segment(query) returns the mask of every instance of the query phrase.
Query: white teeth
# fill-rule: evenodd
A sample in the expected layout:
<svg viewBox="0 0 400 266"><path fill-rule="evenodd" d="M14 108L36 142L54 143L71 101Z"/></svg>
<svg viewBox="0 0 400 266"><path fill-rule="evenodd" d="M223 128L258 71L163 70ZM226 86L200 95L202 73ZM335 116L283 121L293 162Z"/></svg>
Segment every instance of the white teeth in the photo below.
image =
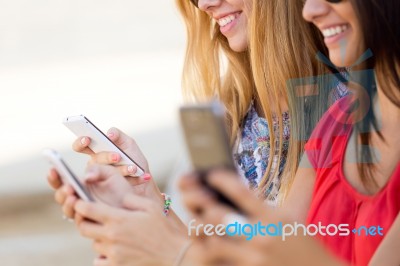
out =
<svg viewBox="0 0 400 266"><path fill-rule="evenodd" d="M223 27L232 22L236 17L234 14L230 14L232 15L229 15L220 19L217 20L219 21L217 21L221 28L222 27Z"/></svg>
<svg viewBox="0 0 400 266"><path fill-rule="evenodd" d="M322 30L322 33L324 37L332 37L343 32L348 29L348 25L344 25L342 26L337 26Z"/></svg>

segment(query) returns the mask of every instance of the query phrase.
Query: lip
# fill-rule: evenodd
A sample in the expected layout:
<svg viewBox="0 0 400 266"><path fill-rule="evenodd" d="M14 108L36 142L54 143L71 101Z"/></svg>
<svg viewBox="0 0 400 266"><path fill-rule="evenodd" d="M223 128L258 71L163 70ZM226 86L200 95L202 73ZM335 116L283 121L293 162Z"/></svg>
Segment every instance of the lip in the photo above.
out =
<svg viewBox="0 0 400 266"><path fill-rule="evenodd" d="M218 20L222 18L226 17L230 15L235 15L235 19L228 24L224 26L220 26L220 32L226 36L236 25L241 17L242 13L242 11L236 11L238 12L234 12L228 13L214 17L215 20Z"/></svg>
<svg viewBox="0 0 400 266"><path fill-rule="evenodd" d="M231 12L220 14L212 17L216 20L218 20L222 18L226 17L230 15L241 13L243 12L241 11L233 11L235 12Z"/></svg>
<svg viewBox="0 0 400 266"><path fill-rule="evenodd" d="M343 39L346 35L348 35L351 30L352 29L350 24L346 23L337 23L339 24L334 24L327 26L319 27L319 28L322 34L322 31L327 29L345 25L347 26L347 29L344 31L340 33L330 37L324 37L324 41L326 45L327 46L331 46L336 43Z"/></svg>

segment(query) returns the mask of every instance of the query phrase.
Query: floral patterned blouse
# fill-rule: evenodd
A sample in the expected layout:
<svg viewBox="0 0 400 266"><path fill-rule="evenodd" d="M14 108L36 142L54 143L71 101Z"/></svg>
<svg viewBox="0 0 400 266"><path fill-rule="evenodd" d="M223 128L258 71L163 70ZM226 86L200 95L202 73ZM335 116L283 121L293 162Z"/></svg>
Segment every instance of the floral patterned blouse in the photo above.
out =
<svg viewBox="0 0 400 266"><path fill-rule="evenodd" d="M253 104L251 106L244 120L243 126L234 149L234 159L240 174L250 189L255 189L261 181L268 165L268 163L271 157L270 150L270 130L266 119L258 116L257 112ZM285 164L288 150L290 134L290 121L288 112L282 113L283 119L283 144L282 159L278 169L279 177L282 172ZM278 178L272 181L266 192L266 199L268 204L276 205L278 193L280 185L280 181ZM273 155L273 159L271 173L274 173L276 168L279 154L278 151ZM274 118L273 125L273 129L276 135L279 136L278 120ZM276 142L276 147L279 147L279 138Z"/></svg>
<svg viewBox="0 0 400 266"><path fill-rule="evenodd" d="M243 181L252 189L257 188L263 177L271 157L270 150L270 128L265 118L259 116L253 104L252 103L244 119L241 130L238 135L236 143L233 150L233 155L239 174L243 177ZM288 111L282 114L283 122L283 134L282 157L279 166L277 165L279 153L277 150L272 156L272 160L271 173L274 173L277 168L279 174L271 182L265 193L266 197L266 203L270 205L276 206L278 202L278 196L280 185L280 176L283 171L287 156L289 146L290 132L290 120ZM329 96L328 103L330 106L339 99L348 94L348 90L346 86L341 83L336 83ZM278 120L274 118L272 127L276 136L279 136ZM275 147L279 147L279 137L276 141Z"/></svg>

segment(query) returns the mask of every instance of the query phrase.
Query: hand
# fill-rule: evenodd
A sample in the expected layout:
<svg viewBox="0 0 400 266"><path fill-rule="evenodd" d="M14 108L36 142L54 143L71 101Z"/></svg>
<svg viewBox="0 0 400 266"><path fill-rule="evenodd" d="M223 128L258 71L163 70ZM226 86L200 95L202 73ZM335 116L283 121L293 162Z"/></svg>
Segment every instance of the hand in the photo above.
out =
<svg viewBox="0 0 400 266"><path fill-rule="evenodd" d="M130 183L122 176L119 173L114 167L106 165L90 165L86 171L86 176L84 179L88 189L97 200L112 206L120 206L123 196L130 193L134 193L151 198L160 204L162 204L162 198L158 189L154 182L152 184L148 184L151 179L150 174L146 174L141 177L133 178ZM68 184L63 185L59 175L55 169L50 169L48 176L48 181L51 187L56 190L55 195L55 199L58 204L62 205L62 210L65 216L69 218L74 218L75 213L73 208L75 203L77 200L74 189Z"/></svg>
<svg viewBox="0 0 400 266"><path fill-rule="evenodd" d="M124 197L122 204L125 209L115 208L97 203L90 203L79 200L75 206L75 209L79 217L76 221L79 230L82 236L89 238L93 240L93 249L101 256L95 260L95 265L125 266L126 265L173 265L179 251L189 240L186 234L179 230L169 221L169 217L164 216L162 206L146 198L132 194Z"/></svg>
<svg viewBox="0 0 400 266"><path fill-rule="evenodd" d="M120 207L122 204L122 200L125 195L134 194L146 197L151 199L161 206L163 203L163 199L157 187L152 187L152 184L148 184L151 179L152 181L150 174L146 174L141 177L133 178L130 183L124 178L116 168L108 165L94 164L89 166L86 171L85 181L87 186L90 191L98 200L111 206Z"/></svg>
<svg viewBox="0 0 400 266"><path fill-rule="evenodd" d="M147 161L140 149L134 140L118 129L116 128L110 128L107 133L108 138L134 160L144 169L146 174L140 177L134 177L129 175L136 172L137 168L133 165L113 166L119 170L120 174L126 177L130 184L134 186L134 190L136 194L148 197L158 201L160 200L160 191L157 185L149 173L149 169ZM88 165L97 164L102 164L109 165L117 163L121 159L119 153L107 152L94 153L89 147L90 141L90 137L80 137L73 144L73 149L78 152L88 154L91 158Z"/></svg>
<svg viewBox="0 0 400 266"><path fill-rule="evenodd" d="M129 138L126 134L115 128L111 128L107 133L109 138L126 153L137 161L147 172L147 173L141 177L130 177L129 174L136 172L136 168L128 166L118 166L117 169L126 177L130 184L134 186L135 193L159 200L160 196L160 192L157 185L148 173L149 167L146 159L133 139ZM72 187L68 185L63 185L61 179L55 169L50 169L48 176L48 181L51 187L56 190L55 195L56 202L60 204L66 217L73 218L74 214L73 206L77 199L77 198ZM84 153L89 154L91 157L90 165L96 162L107 164L111 164L119 161L119 154L104 152L96 154L92 152L88 146L91 140L87 137L83 137L76 140L73 145L74 150ZM114 161L115 156L117 156L117 160Z"/></svg>
<svg viewBox="0 0 400 266"><path fill-rule="evenodd" d="M71 186L67 184L63 184L59 175L55 169L50 169L50 170L47 177L49 185L55 190L55 198L56 202L62 206L62 210L65 216L69 218L74 218L75 212L73 208L74 205L77 200L74 190Z"/></svg>
<svg viewBox="0 0 400 266"><path fill-rule="evenodd" d="M250 266L269 265L342 265L325 250L320 244L310 237L298 236L287 236L284 242L280 236L255 235L248 231L247 234L232 236L225 235L221 236L208 236L203 233L200 237L195 238L199 244L191 252L202 258L204 263L208 265L246 265ZM224 194L239 206L246 214L244 223L253 225L259 222L264 226L268 224L289 223L293 221L283 210L274 212L270 209L259 199L254 196L241 182L239 178L230 172L218 170L210 173L208 177L209 184ZM188 208L194 215L198 224L222 224L233 223L236 221L226 221L227 215L232 214L232 210L216 201L212 195L204 189L195 175L184 176L180 183L184 202Z"/></svg>
<svg viewBox="0 0 400 266"><path fill-rule="evenodd" d="M136 162L144 169L146 173L150 172L147 160L138 146L134 139L131 138L117 128L110 128L107 133L107 137L117 146ZM94 153L89 147L91 139L87 136L83 136L76 139L73 144L72 147L74 151L86 154L92 157L88 164L94 164L94 163L111 165L116 164L120 161L121 157L118 153L103 151L105 152ZM134 165L123 165L119 166L115 166L120 172L124 176L130 176L137 171L137 167Z"/></svg>

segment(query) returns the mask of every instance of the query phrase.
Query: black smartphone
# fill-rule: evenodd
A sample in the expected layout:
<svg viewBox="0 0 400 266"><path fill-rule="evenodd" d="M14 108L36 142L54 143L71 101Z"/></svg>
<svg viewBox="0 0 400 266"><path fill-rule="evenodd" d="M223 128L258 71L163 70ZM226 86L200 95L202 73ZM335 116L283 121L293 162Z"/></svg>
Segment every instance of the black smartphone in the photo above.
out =
<svg viewBox="0 0 400 266"><path fill-rule="evenodd" d="M188 151L191 159L192 165L197 173L200 175L200 179L203 185L214 194L220 202L225 204L242 213L237 205L219 191L209 185L206 178L208 171L218 168L222 168L237 172L233 159L232 150L230 145L225 123L225 113L224 108L218 101L215 101L205 104L185 105L180 108L180 118Z"/></svg>

